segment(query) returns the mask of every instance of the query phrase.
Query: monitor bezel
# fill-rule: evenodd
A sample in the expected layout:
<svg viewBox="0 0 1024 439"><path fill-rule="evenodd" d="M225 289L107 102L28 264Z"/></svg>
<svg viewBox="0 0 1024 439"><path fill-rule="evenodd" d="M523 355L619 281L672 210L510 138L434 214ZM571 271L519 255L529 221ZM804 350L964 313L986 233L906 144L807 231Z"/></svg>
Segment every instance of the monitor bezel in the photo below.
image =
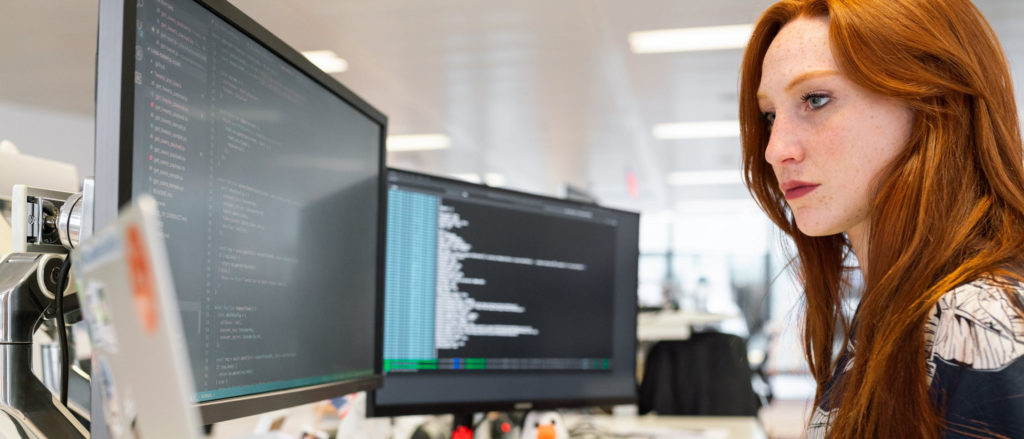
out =
<svg viewBox="0 0 1024 439"><path fill-rule="evenodd" d="M471 402L458 402L380 405L377 400L375 391L368 391L367 396L367 416L374 417L445 414L451 413L460 414L492 411L547 410L596 406L607 406L625 404L635 404L639 398L635 390L631 396L596 398L575 398L514 400ZM398 168L389 167L386 174L397 173L424 178L445 183L480 188L488 191L547 202L551 202L588 209L597 209L635 217L639 228L639 213L635 212L607 207L592 203L548 196L479 184L457 179ZM630 314L632 333L636 334L638 305L633 299ZM639 342L634 336L632 352L636 351ZM633 375L635 378L637 363L633 357ZM635 251L639 258L639 242ZM639 284L636 278L633 284Z"/></svg>
<svg viewBox="0 0 1024 439"><path fill-rule="evenodd" d="M96 88L95 177L94 229L99 229L113 221L121 207L130 203L133 149L134 59L136 9L140 0L100 0L99 11ZM208 424L283 408L379 387L382 379L384 229L378 226L376 264L374 358L372 375L342 381L202 402L197 404L204 423ZM387 132L387 117L338 81L315 66L297 51L225 0L189 0L205 8L353 107L380 127L378 154L378 223L386 214L387 197L386 186L385 144ZM101 392L93 387L93 404L101 404L97 397Z"/></svg>

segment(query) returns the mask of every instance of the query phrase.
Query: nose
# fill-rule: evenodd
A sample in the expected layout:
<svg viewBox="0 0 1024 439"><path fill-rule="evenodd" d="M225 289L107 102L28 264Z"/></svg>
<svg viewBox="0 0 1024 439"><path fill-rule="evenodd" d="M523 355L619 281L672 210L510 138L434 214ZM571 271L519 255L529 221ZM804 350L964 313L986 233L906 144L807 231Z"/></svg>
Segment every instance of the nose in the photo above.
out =
<svg viewBox="0 0 1024 439"><path fill-rule="evenodd" d="M805 152L796 134L785 121L777 117L772 127L770 134L768 143L765 150L765 160L774 167L798 163L804 159Z"/></svg>

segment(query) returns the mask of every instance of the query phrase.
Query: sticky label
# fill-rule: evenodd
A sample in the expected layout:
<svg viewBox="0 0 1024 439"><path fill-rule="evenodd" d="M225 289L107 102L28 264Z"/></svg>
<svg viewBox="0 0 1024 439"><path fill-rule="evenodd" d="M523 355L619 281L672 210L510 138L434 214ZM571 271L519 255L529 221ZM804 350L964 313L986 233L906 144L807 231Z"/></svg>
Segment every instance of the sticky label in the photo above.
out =
<svg viewBox="0 0 1024 439"><path fill-rule="evenodd" d="M126 229L126 246L125 253L129 270L130 283L133 295L136 312L145 331L151 334L156 332L158 315L155 282L151 264L138 225L130 224Z"/></svg>

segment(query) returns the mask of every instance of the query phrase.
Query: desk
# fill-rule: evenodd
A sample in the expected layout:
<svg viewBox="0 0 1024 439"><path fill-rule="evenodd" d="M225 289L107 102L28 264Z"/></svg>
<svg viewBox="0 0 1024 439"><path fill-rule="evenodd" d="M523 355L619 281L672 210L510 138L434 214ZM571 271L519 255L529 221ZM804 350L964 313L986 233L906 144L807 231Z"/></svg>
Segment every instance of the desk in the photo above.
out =
<svg viewBox="0 0 1024 439"><path fill-rule="evenodd" d="M692 332L692 326L719 322L734 317L729 315L722 314L702 313L690 311L679 310L675 311L643 312L638 314L638 324L637 337L640 342L654 342L664 340L684 340L689 338Z"/></svg>
<svg viewBox="0 0 1024 439"><path fill-rule="evenodd" d="M767 437L756 417L708 417L686 416L620 416L602 415L585 417L581 415L565 415L566 425L572 428L588 418L597 427L605 432L627 437L662 438L689 438L728 439L763 439Z"/></svg>
<svg viewBox="0 0 1024 439"><path fill-rule="evenodd" d="M563 420L570 429L588 422L604 435L591 437L609 437L612 433L616 437L656 439L665 438L692 439L767 439L764 432L756 417L723 417L598 415L563 414ZM299 436L303 426L312 425L313 415L312 404L287 410L291 414L278 434L254 435L250 434L258 422L259 415L226 422L215 427L213 437L217 439L293 439ZM415 425L427 419L427 417L398 417L394 423L386 418L376 418L368 420L359 420L360 426L356 436L371 439L408 439ZM489 438L485 421L477 431L477 438L484 439ZM413 421L413 425L399 428L403 421ZM338 421L334 419L329 427L336 427Z"/></svg>

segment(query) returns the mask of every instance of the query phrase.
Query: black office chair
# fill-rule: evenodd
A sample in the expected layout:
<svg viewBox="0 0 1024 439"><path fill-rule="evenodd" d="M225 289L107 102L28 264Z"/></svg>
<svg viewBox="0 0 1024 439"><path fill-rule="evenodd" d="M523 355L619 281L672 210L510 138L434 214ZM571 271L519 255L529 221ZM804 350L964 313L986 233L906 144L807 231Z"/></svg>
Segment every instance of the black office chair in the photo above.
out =
<svg viewBox="0 0 1024 439"><path fill-rule="evenodd" d="M638 405L640 414L654 412L664 415L744 416L756 416L760 403L751 386L751 371L747 357L746 342L736 335L720 333L694 333L690 339L681 341L661 341L653 346L648 356L640 389Z"/></svg>

